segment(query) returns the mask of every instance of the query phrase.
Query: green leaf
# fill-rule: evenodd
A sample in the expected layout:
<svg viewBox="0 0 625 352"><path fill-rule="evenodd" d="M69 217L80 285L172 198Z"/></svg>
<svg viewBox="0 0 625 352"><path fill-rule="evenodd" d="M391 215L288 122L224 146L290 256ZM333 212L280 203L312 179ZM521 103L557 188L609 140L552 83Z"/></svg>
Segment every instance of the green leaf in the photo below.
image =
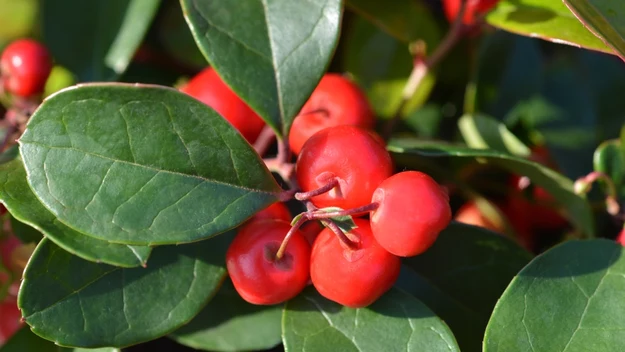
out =
<svg viewBox="0 0 625 352"><path fill-rule="evenodd" d="M208 106L174 89L156 86L116 84L90 84L67 89L47 99L31 117L26 131L20 140L20 151L27 171L29 184L39 199L60 221L82 233L107 241L126 244L145 245L191 242L209 237L237 226L259 210L276 201L279 187L256 152L230 124Z"/></svg>
<svg viewBox="0 0 625 352"><path fill-rule="evenodd" d="M625 274L625 258L623 258L623 247L615 242L603 239L582 241L569 241L555 247L537 257L521 271L508 287L497 304L487 328L484 343L484 352L496 351L514 352L519 351L625 351L625 288L623 278Z"/></svg>
<svg viewBox="0 0 625 352"><path fill-rule="evenodd" d="M358 351L362 352L397 351L460 351L453 336L446 324L416 298L398 289L393 288L368 307L357 309L348 308L326 299L320 295L312 288L308 288L295 298L287 302L284 310L282 322L283 328L283 342L287 351Z"/></svg>
<svg viewBox="0 0 625 352"><path fill-rule="evenodd" d="M38 230L63 249L84 259L95 262L100 262L123 267L130 267L145 265L152 249L146 246L142 247L117 244L114 244L87 236L72 229L62 223L40 203L28 185L24 168L20 160L16 160L0 166L0 199L17 222L24 223ZM20 232L19 227L13 229L18 237L23 238L26 233ZM32 242L39 242L31 233Z"/></svg>
<svg viewBox="0 0 625 352"><path fill-rule="evenodd" d="M351 9L377 26L389 34L398 39L407 43L417 40L421 40L425 41L429 48L433 48L437 43L440 38L440 31L434 17L426 4L422 2L407 0L395 0L391 2L382 2L374 0L347 0L346 5Z"/></svg>
<svg viewBox="0 0 625 352"><path fill-rule="evenodd" d="M74 348L68 348L59 346L50 341L43 339L31 332L31 330L27 327L23 327L11 337L5 345L0 348L0 352L78 352L120 352L120 349L116 348L108 347L94 349Z"/></svg>
<svg viewBox="0 0 625 352"><path fill-rule="evenodd" d="M620 57L625 61L625 9L621 0L562 0L566 5L584 25L587 28L598 37Z"/></svg>
<svg viewBox="0 0 625 352"><path fill-rule="evenodd" d="M616 188L619 199L625 199L625 143L621 140L610 140L601 144L596 150L593 158L593 162L595 171L601 172L610 177Z"/></svg>
<svg viewBox="0 0 625 352"><path fill-rule="evenodd" d="M351 215L347 215L345 216L335 216L329 219L333 222L345 233L351 232L354 229L358 227L355 223ZM315 212L324 213L328 213L340 211L344 209L337 207L328 207L322 208L316 210ZM297 221L294 218L293 221Z"/></svg>
<svg viewBox="0 0 625 352"><path fill-rule="evenodd" d="M17 144L15 144L0 154L0 164L3 164L11 161L15 159L19 154L19 150ZM4 138L4 132L3 134L2 138L3 136Z"/></svg>
<svg viewBox="0 0 625 352"><path fill-rule="evenodd" d="M419 299L424 303L449 325L455 336L462 351L481 351L482 337L489 318L497 301L515 275L530 261L531 255L511 240L499 234L477 227L456 222L452 222L446 229L442 231L433 246L421 255L403 259L404 266L396 285Z"/></svg>
<svg viewBox="0 0 625 352"><path fill-rule="evenodd" d="M67 0L58 0L53 2L43 0L43 30L44 40L52 55L57 63L68 68L77 75L79 81L97 81L112 80L125 71L128 64L146 33L160 3L160 0L119 0L97 1Z"/></svg>
<svg viewBox="0 0 625 352"><path fill-rule="evenodd" d="M329 64L337 44L342 14L342 0L313 1L263 0L241 2L181 0L183 11L199 48L224 81L274 129L278 135L287 135L293 120L318 83Z"/></svg>
<svg viewBox="0 0 625 352"><path fill-rule="evenodd" d="M255 351L269 349L281 343L281 327L282 305L263 306L250 304L243 300L228 279L222 286L206 307L188 324L179 329L169 336L178 342L189 347L210 351Z"/></svg>
<svg viewBox="0 0 625 352"><path fill-rule="evenodd" d="M30 329L26 326L24 326L13 335L6 343L6 344L0 347L0 352L24 352L28 351L39 352L69 352L72 350L55 345L53 342L43 339L32 333Z"/></svg>
<svg viewBox="0 0 625 352"><path fill-rule="evenodd" d="M582 25L561 0L501 0L496 7L486 15L487 22L494 26L517 34L539 38L557 43L570 45L614 54L613 50L607 46L598 38Z"/></svg>
<svg viewBox="0 0 625 352"><path fill-rule="evenodd" d="M10 218L11 229L16 237L23 243L37 243L43 238L43 234L34 228L18 220L12 215ZM0 185L0 200L1 198L1 194L4 187Z"/></svg>
<svg viewBox="0 0 625 352"><path fill-rule="evenodd" d="M192 244L156 248L147 268L122 268L85 261L63 250L45 238L40 242L25 270L18 298L18 304L26 321L37 335L56 342L60 345L91 348L104 346L123 347L155 339L171 332L191 320L217 291L226 274L224 253L231 239L231 234Z"/></svg>
<svg viewBox="0 0 625 352"><path fill-rule="evenodd" d="M447 157L476 159L484 163L497 165L519 175L527 176L532 182L548 191L555 199L557 203L562 205L568 212L570 220L582 231L583 235L591 237L595 235L594 223L590 206L584 195L575 194L573 187L573 181L551 169L535 162L508 154L486 149L472 149L464 146L448 144L441 142L430 142L407 138L390 140L388 147L390 152L402 154L412 154L427 157Z"/></svg>
<svg viewBox="0 0 625 352"><path fill-rule="evenodd" d="M402 93L413 67L413 59L407 44L403 43L377 28L372 24L360 18L354 18L346 29L346 42L343 52L343 66L366 93L368 100L372 106L376 115L385 118L391 118L400 106L402 99ZM413 96L402 111L402 115L406 116L423 104L427 99L434 85L436 78L435 73L430 71L426 76ZM434 47L439 41L438 28L434 27L430 31Z"/></svg>
<svg viewBox="0 0 625 352"><path fill-rule="evenodd" d="M459 119L458 124L459 129L465 141L469 147L480 149L493 149L498 151L526 157L530 155L530 149L517 138L513 133L509 131L505 125L490 117L483 115L465 115Z"/></svg>

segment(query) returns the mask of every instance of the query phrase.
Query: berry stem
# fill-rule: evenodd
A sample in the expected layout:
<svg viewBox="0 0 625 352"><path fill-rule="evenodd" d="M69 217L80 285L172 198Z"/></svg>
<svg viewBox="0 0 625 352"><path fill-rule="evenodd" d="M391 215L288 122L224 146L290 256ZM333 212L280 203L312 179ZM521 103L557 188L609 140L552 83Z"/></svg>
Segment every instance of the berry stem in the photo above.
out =
<svg viewBox="0 0 625 352"><path fill-rule="evenodd" d="M367 205L355 208L337 211L329 212L312 212L310 215L310 219L313 220L327 219L328 218L346 216L359 215L357 214L367 213L377 209L379 207L379 203L375 202Z"/></svg>
<svg viewBox="0 0 625 352"><path fill-rule="evenodd" d="M594 171L574 182L574 189L577 194L584 194L588 192L592 186L592 184L600 180L604 181L607 189L606 204L606 208L609 214L615 216L620 213L620 206L617 200L618 194L614 182L607 174L598 171Z"/></svg>
<svg viewBox="0 0 625 352"><path fill-rule="evenodd" d="M328 183L321 187L317 189L311 191L305 192L299 192L295 193L295 198L298 200L303 201L308 200L311 198L328 192L340 184L337 178L332 178Z"/></svg>
<svg viewBox="0 0 625 352"><path fill-rule="evenodd" d="M288 243L290 239L293 235L305 222L309 220L307 214L303 214L297 221L290 229L285 236L285 237L280 246L275 256L275 260L280 260L283 256L286 249Z"/></svg>
<svg viewBox="0 0 625 352"><path fill-rule="evenodd" d="M264 156L271 145L274 141L276 136L274 130L269 126L265 125L261 131L255 142L253 146L257 153L262 157Z"/></svg>
<svg viewBox="0 0 625 352"><path fill-rule="evenodd" d="M422 41L415 42L415 47L420 47L415 58L413 69L402 92L402 99L393 116L386 126L382 135L385 140L389 139L394 127L401 118L402 112L410 100L414 95L431 69L441 61L455 45L462 36L464 25L462 20L467 6L467 0L462 0L460 7L455 19L446 35L429 57L424 58L425 49L423 47Z"/></svg>
<svg viewBox="0 0 625 352"><path fill-rule="evenodd" d="M351 249L356 249L358 248L358 244L347 237L347 236L332 220L326 219L320 219L319 221L326 227L330 229L333 233L334 232L338 239Z"/></svg>

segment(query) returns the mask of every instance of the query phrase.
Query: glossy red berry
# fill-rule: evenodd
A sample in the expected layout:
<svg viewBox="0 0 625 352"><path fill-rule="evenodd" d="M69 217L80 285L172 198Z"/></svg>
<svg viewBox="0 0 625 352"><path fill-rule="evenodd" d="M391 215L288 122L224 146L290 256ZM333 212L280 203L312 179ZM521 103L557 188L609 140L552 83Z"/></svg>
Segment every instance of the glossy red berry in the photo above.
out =
<svg viewBox="0 0 625 352"><path fill-rule="evenodd" d="M305 142L313 135L324 128L342 125L354 125L368 129L373 128L375 122L373 110L369 104L366 96L356 84L342 75L334 73L327 73L322 79L293 122L289 136L289 144L293 154L299 154Z"/></svg>
<svg viewBox="0 0 625 352"><path fill-rule="evenodd" d="M257 220L269 219L280 220L290 223L292 219L291 213L284 203L279 202L273 204L257 213L252 217L252 221Z"/></svg>
<svg viewBox="0 0 625 352"><path fill-rule="evenodd" d="M200 72L195 76L184 86L180 90L199 100L214 109L234 126L250 143L254 143L266 123L241 99L231 90L219 76L216 71L209 67Z"/></svg>
<svg viewBox="0 0 625 352"><path fill-rule="evenodd" d="M457 212L453 219L457 221L468 224L485 228L497 232L502 233L506 230L503 226L494 224L493 222L486 217L478 207L476 201L469 201L462 206Z"/></svg>
<svg viewBox="0 0 625 352"><path fill-rule="evenodd" d="M527 207L532 214L530 221L532 228L542 230L557 230L567 226L568 222L566 218L559 213L556 202L552 195L543 188L539 186L532 186L530 181L527 177L512 176L510 180L512 187L513 194L512 196L516 198L515 202L525 202ZM530 192L526 192L527 188L531 188Z"/></svg>
<svg viewBox="0 0 625 352"><path fill-rule="evenodd" d="M305 143L297 160L296 169L297 180L301 188L305 192L317 189L334 179L338 179L339 185L329 192L310 198L317 207L325 207L334 206L346 209L358 207L369 204L373 192L378 185L393 173L393 164L390 156L383 145L366 130L356 126L344 125L327 128L316 133Z"/></svg>
<svg viewBox="0 0 625 352"><path fill-rule="evenodd" d="M249 223L241 228L226 253L226 261L228 272L235 288L243 299L253 304L264 305L278 304L296 296L306 285L309 279L310 257L310 246L298 230L290 239L284 254L281 259L274 258L285 236L291 227L289 223L278 220L261 220Z"/></svg>
<svg viewBox="0 0 625 352"><path fill-rule="evenodd" d="M434 243L439 234L449 223L451 219L451 211L448 195L436 181L426 174L416 171L408 171L398 173L390 177L380 184L373 194L371 202L380 204L378 208L371 212L371 225L375 238L382 247L393 254L404 257L413 256L423 253Z"/></svg>
<svg viewBox="0 0 625 352"><path fill-rule="evenodd" d="M617 236L616 241L623 246L625 246L625 227Z"/></svg>
<svg viewBox="0 0 625 352"><path fill-rule="evenodd" d="M22 325L21 318L21 312L19 311L15 297L9 296L4 301L0 303L0 347L12 336L17 332Z"/></svg>
<svg viewBox="0 0 625 352"><path fill-rule="evenodd" d="M48 77L52 68L52 60L47 48L38 42L31 39L20 39L13 42L5 48L0 59L0 70L2 78L4 81L4 89L8 92L15 95L23 97L29 97L43 92Z"/></svg>
<svg viewBox="0 0 625 352"><path fill-rule="evenodd" d="M358 240L357 247L352 249L347 246L329 229L324 229L314 242L311 257L311 279L314 286L320 294L328 299L348 307L357 308L368 306L390 289L398 277L400 269L400 259L382 248L375 240L368 220L360 219L353 219L358 227L350 232L349 236L355 236Z"/></svg>
<svg viewBox="0 0 625 352"><path fill-rule="evenodd" d="M483 15L493 8L497 4L499 0L467 0L465 11L463 18L463 23L467 25L474 24L477 16ZM454 21L460 9L461 1L463 0L443 0L443 6L446 17L450 22Z"/></svg>

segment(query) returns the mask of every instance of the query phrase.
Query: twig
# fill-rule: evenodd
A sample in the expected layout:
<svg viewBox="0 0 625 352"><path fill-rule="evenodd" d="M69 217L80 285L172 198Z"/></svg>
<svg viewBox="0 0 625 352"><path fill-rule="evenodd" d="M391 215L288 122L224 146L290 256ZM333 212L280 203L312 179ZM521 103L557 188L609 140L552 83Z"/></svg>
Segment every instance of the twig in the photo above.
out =
<svg viewBox="0 0 625 352"><path fill-rule="evenodd" d="M467 1L463 0L455 19L446 35L430 56L424 59L420 54L417 54L412 71L402 92L402 99L393 116L386 126L383 135L385 140L389 139L393 129L397 123L401 118L402 111L416 92L431 69L439 63L455 45L462 36L464 25L462 20L464 16Z"/></svg>

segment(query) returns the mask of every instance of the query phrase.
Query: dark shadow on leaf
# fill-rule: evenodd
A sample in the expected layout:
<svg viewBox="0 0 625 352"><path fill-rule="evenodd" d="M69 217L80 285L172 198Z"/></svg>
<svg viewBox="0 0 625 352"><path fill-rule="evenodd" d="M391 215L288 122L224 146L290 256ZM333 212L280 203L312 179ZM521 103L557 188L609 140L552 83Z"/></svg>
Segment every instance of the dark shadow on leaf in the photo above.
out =
<svg viewBox="0 0 625 352"><path fill-rule="evenodd" d="M508 14L506 20L512 22L527 24L532 24L549 21L558 15L553 11L543 7L537 7L528 5L518 0L509 0L509 2L517 7L516 10Z"/></svg>

